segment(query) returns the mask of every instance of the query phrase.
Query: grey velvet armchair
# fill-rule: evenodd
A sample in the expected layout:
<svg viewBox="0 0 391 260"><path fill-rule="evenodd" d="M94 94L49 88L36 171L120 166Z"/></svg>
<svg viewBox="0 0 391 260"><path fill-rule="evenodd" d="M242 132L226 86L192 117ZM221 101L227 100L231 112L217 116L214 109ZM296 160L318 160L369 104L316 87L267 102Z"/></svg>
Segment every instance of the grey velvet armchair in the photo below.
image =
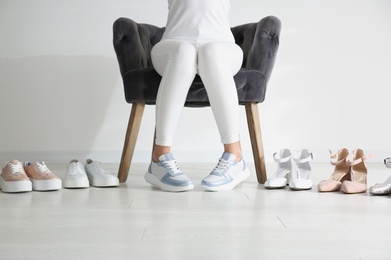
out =
<svg viewBox="0 0 391 260"><path fill-rule="evenodd" d="M119 18L113 24L113 43L123 81L126 102L132 104L130 116L125 138L118 175L120 182L126 182L130 167L145 105L154 105L161 77L154 69L151 60L151 49L161 38L165 28L152 25L139 23L127 18ZM237 89L240 104L245 106L248 125L251 141L258 183L264 183L267 178L258 108L258 104L265 100L266 87L274 65L278 48L281 23L279 19L273 16L268 16L256 23L250 23L237 26L231 28L236 43L242 48L244 55L242 67L234 77ZM209 106L208 97L205 89L198 74L194 80L187 97L185 107L202 107Z"/></svg>

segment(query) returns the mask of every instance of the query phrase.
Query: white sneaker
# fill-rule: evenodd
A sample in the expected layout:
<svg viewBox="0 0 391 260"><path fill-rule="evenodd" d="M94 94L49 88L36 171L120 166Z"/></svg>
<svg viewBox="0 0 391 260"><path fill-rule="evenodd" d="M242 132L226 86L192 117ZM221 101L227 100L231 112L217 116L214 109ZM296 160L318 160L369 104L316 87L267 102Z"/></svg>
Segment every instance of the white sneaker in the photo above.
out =
<svg viewBox="0 0 391 260"><path fill-rule="evenodd" d="M210 175L203 179L201 183L201 187L206 190L213 191L232 190L236 186L242 182L250 176L250 172L245 163L243 159L239 162L235 162L236 156L230 153L224 152L217 165L214 169L210 174Z"/></svg>
<svg viewBox="0 0 391 260"><path fill-rule="evenodd" d="M190 179L180 170L172 154L171 153L167 153L160 156L159 159L160 161L157 163L151 162L149 168L144 177L147 182L165 191L176 192L185 191L193 189L194 185Z"/></svg>
<svg viewBox="0 0 391 260"><path fill-rule="evenodd" d="M0 189L4 192L14 193L19 192L23 192L32 191L32 183L24 171L23 164L17 160L12 160L12 161L5 163L0 176Z"/></svg>
<svg viewBox="0 0 391 260"><path fill-rule="evenodd" d="M85 188L89 187L89 181L85 172L83 164L82 164L77 160L72 160L67 166L64 183L64 188Z"/></svg>
<svg viewBox="0 0 391 260"><path fill-rule="evenodd" d="M119 179L103 167L102 163L98 161L94 161L90 159L87 159L85 168L89 181L92 186L101 187L110 187L119 186Z"/></svg>

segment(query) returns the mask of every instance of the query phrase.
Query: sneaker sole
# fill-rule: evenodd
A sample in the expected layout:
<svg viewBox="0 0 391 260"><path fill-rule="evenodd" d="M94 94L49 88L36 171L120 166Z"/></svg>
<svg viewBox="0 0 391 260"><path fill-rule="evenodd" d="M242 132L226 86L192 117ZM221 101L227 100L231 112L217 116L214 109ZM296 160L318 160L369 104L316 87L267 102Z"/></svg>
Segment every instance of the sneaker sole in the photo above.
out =
<svg viewBox="0 0 391 260"><path fill-rule="evenodd" d="M82 181L78 180L80 181L65 181L64 184L64 188L87 188L89 187L89 183L88 179L87 181Z"/></svg>
<svg viewBox="0 0 391 260"><path fill-rule="evenodd" d="M226 191L231 190L248 178L250 176L250 172L248 168L247 168L238 175L238 177L231 182L225 185L210 187L206 185L201 185L201 186L204 190L211 191Z"/></svg>
<svg viewBox="0 0 391 260"><path fill-rule="evenodd" d="M44 180L40 180L30 179L32 183L32 186L33 190L38 191L43 191L58 190L62 188L62 183L60 179Z"/></svg>
<svg viewBox="0 0 391 260"><path fill-rule="evenodd" d="M91 186L98 187L115 187L119 186L119 180L114 180L110 181L104 180L93 180L92 177L89 181L91 185Z"/></svg>
<svg viewBox="0 0 391 260"><path fill-rule="evenodd" d="M10 182L4 181L4 180L1 176L0 178L0 188L3 192L8 193L12 193L27 192L32 191L32 185L31 181L18 181Z"/></svg>
<svg viewBox="0 0 391 260"><path fill-rule="evenodd" d="M179 192L191 190L195 187L194 186L193 184L186 186L179 186L181 187L168 185L164 183L163 183L156 177L152 174L148 172L146 172L145 176L144 174L144 179L149 183L154 186L159 188L164 191L175 192Z"/></svg>

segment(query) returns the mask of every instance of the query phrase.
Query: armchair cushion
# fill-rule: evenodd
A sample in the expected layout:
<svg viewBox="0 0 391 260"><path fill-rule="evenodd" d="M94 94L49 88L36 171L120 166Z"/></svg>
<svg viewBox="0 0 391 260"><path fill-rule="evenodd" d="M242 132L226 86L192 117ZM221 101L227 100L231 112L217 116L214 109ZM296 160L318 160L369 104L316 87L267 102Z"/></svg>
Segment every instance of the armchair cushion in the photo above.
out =
<svg viewBox="0 0 391 260"><path fill-rule="evenodd" d="M127 18L119 18L114 22L113 29L113 42L119 65L124 87L125 94L125 98L128 103L138 103L155 104L161 76L154 70L151 59L151 49L161 38L165 28L147 24L141 24ZM279 44L279 37L281 24L278 18L272 16L268 16L256 23L249 23L231 28L236 43L242 48L244 55L242 67L234 77L238 93L239 101L242 105L247 102L257 103L264 102L267 83L269 79L274 65ZM197 74L188 93L185 106L196 107L209 106L208 96L201 80Z"/></svg>

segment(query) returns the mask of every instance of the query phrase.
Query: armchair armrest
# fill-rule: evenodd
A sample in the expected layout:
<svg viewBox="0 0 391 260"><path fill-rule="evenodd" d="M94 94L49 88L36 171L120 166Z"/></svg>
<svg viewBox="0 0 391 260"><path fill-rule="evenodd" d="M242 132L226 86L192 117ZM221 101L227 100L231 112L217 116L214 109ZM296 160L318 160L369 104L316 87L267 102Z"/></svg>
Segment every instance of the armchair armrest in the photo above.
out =
<svg viewBox="0 0 391 260"><path fill-rule="evenodd" d="M279 38L281 27L281 22L277 17L269 16L264 18L257 23L250 23L234 27L231 29L234 35L236 43L242 48L244 54L244 58L242 67L249 70L258 70L266 77L266 83L269 79L273 69L279 45Z"/></svg>
<svg viewBox="0 0 391 260"><path fill-rule="evenodd" d="M119 64L121 73L123 75L130 70L137 69L144 69L153 67L151 59L151 49L161 38L164 31L164 27L162 28L147 24L140 24L128 18L123 18L123 17L116 20L113 25L113 43Z"/></svg>

